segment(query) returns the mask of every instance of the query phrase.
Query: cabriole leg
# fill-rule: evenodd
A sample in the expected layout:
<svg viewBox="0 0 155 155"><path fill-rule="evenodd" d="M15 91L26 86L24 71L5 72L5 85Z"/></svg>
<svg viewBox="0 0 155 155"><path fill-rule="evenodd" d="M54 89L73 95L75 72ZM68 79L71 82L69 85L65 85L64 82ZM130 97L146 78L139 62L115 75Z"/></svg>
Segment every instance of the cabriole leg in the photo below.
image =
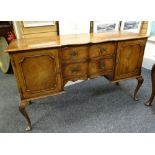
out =
<svg viewBox="0 0 155 155"><path fill-rule="evenodd" d="M142 76L141 76L137 78L136 78L138 82L137 86L134 93L134 100L136 100L137 102L138 98L137 97L138 91L143 83L144 80Z"/></svg>
<svg viewBox="0 0 155 155"><path fill-rule="evenodd" d="M21 101L19 105L19 110L24 117L27 125L26 130L26 131L30 131L32 128L30 119L25 109L26 107L29 103L30 102L22 101Z"/></svg>
<svg viewBox="0 0 155 155"><path fill-rule="evenodd" d="M114 83L117 85L119 85L119 82Z"/></svg>
<svg viewBox="0 0 155 155"><path fill-rule="evenodd" d="M152 93L150 99L146 102L145 103L146 106L151 106L152 104L153 98L154 100L155 90L155 63L152 67L151 73L152 87Z"/></svg>
<svg viewBox="0 0 155 155"><path fill-rule="evenodd" d="M146 106L152 106L152 102L154 98L154 93L152 92L150 99L147 101L145 103Z"/></svg>

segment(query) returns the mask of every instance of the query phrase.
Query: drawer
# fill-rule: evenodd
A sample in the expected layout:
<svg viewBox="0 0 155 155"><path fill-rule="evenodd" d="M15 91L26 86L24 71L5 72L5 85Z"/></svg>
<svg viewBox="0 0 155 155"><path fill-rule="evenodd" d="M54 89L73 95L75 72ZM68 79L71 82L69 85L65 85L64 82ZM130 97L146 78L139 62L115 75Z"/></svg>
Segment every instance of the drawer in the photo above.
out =
<svg viewBox="0 0 155 155"><path fill-rule="evenodd" d="M65 78L68 77L72 77L76 76L87 75L88 65L88 63L73 63L75 64L72 63L70 64L64 65L63 68L63 75Z"/></svg>
<svg viewBox="0 0 155 155"><path fill-rule="evenodd" d="M63 48L62 49L61 55L63 60L67 60L70 61L74 60L87 59L88 57L88 46L75 46L71 47L67 47Z"/></svg>
<svg viewBox="0 0 155 155"><path fill-rule="evenodd" d="M90 74L102 73L100 72L104 73L102 72L106 73L113 70L114 64L114 62L113 58L106 58L104 59L100 59L95 61L91 61L89 64L89 74L92 75Z"/></svg>
<svg viewBox="0 0 155 155"><path fill-rule="evenodd" d="M106 55L111 55L115 53L115 43L101 43L103 44L99 44L90 46L89 55L90 58L102 56L103 54L103 56Z"/></svg>

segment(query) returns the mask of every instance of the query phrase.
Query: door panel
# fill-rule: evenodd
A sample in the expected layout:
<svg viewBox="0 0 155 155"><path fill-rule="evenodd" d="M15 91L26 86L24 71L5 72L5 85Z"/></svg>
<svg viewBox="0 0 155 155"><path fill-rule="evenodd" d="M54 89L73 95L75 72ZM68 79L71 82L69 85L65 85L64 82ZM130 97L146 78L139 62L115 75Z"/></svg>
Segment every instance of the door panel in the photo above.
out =
<svg viewBox="0 0 155 155"><path fill-rule="evenodd" d="M39 93L41 95L54 92L57 92L61 90L62 85L61 81L60 68L58 57L58 50L56 49L52 49L54 50L42 50L38 51L26 52L18 53L13 57L15 64L17 70L18 78L20 81L22 94L24 98L26 98L38 96Z"/></svg>
<svg viewBox="0 0 155 155"><path fill-rule="evenodd" d="M118 44L116 60L115 76L115 80L123 79L125 78L129 78L135 76L140 75L141 71L141 67L144 53L144 51L146 40L138 40L136 41L127 41L119 42Z"/></svg>

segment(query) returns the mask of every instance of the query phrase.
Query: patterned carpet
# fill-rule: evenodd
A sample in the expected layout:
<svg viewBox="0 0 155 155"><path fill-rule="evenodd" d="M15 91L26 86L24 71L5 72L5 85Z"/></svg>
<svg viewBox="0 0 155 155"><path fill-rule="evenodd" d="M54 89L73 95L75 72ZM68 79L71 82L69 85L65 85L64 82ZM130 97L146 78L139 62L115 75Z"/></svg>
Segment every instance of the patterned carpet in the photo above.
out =
<svg viewBox="0 0 155 155"><path fill-rule="evenodd" d="M132 98L134 90L136 86L137 82L136 80L122 81L118 86L114 84L110 83L104 78L99 78L92 80L86 81L70 86L65 87L65 93L61 95L34 101L27 109L31 119L33 128L32 132L46 132L57 133L55 132L65 133L94 132L92 133L105 132L115 132L113 133L119 132L123 133L130 132L155 132L155 115L153 114L155 111L155 105L149 108L144 106L144 102L150 97L151 92L151 88L150 71L143 68L142 73L144 78L144 82L139 92L139 96L140 100L136 102ZM0 133L12 132L18 133L21 132L25 132L25 123L23 118L18 110L19 95L16 87L16 83L13 74L7 74L5 75L0 72Z"/></svg>

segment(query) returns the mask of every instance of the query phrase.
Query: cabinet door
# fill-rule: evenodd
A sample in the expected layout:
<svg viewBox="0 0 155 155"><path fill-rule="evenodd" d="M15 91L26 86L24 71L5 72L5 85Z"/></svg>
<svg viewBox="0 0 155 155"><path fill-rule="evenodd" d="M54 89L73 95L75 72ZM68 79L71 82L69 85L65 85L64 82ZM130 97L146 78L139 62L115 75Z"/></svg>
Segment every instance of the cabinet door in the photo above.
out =
<svg viewBox="0 0 155 155"><path fill-rule="evenodd" d="M127 41L118 42L117 53L116 59L115 76L115 80L123 79L128 78L142 74L141 73L141 68L144 52L144 51L146 40L142 39L144 40Z"/></svg>
<svg viewBox="0 0 155 155"><path fill-rule="evenodd" d="M58 54L59 51L56 49L53 49L49 50L29 51L14 54L12 59L14 66L14 70L16 74L17 79L19 88L20 88L21 97L25 99L25 98L38 97L43 95L47 95L61 91L62 85L61 78L61 74L59 61Z"/></svg>

